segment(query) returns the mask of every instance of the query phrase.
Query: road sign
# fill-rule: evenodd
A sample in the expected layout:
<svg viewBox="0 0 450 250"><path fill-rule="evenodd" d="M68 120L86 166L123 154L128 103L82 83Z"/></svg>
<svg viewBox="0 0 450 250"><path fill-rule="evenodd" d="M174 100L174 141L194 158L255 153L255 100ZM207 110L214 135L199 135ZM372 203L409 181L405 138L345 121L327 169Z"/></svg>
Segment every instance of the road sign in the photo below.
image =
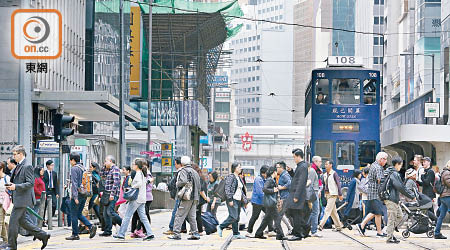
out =
<svg viewBox="0 0 450 250"><path fill-rule="evenodd" d="M430 102L429 103L425 103L425 118L439 118L440 116L440 103L436 103Z"/></svg>
<svg viewBox="0 0 450 250"><path fill-rule="evenodd" d="M169 167L167 166L172 166L172 158L163 157L162 160L162 166Z"/></svg>
<svg viewBox="0 0 450 250"><path fill-rule="evenodd" d="M172 149L172 144L166 143L162 144L161 145L161 150L164 151L166 150L171 151Z"/></svg>

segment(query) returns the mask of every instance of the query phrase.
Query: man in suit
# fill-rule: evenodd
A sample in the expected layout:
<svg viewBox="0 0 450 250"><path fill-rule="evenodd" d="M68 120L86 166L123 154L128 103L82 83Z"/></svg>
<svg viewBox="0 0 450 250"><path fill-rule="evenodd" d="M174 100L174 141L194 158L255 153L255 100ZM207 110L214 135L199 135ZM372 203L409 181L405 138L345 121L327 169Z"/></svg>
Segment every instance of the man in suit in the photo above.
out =
<svg viewBox="0 0 450 250"><path fill-rule="evenodd" d="M27 164L25 157L26 157L26 153L25 149L21 144L12 149L14 159L18 163L17 167L13 170L10 185L7 186L7 189L12 191L12 199L14 206L10 218L8 237L8 247L5 249L13 250L17 250L17 238L19 230L19 226L23 228L36 238L42 241L43 245L40 249L44 249L47 245L50 235L30 222L26 215L27 207L33 207L36 203L34 192L34 175L33 166Z"/></svg>
<svg viewBox="0 0 450 250"><path fill-rule="evenodd" d="M293 241L297 241L308 236L309 232L307 221L309 217L309 207L306 200L306 188L308 176L308 168L307 163L303 160L304 155L302 149L294 149L293 152L294 160L297 165L294 176L291 181L290 192L288 197L286 201L286 206L288 214L293 218L293 230L292 232L293 236L288 240Z"/></svg>
<svg viewBox="0 0 450 250"><path fill-rule="evenodd" d="M43 180L45 184L45 186L47 197L51 195L52 197L52 216L54 217L55 215L57 203L57 199L59 198L58 185L57 173L54 170L54 162L51 160L47 160L46 165L47 171L44 172L44 176ZM47 199L45 203L44 214L44 220L45 220L47 205ZM52 218L47 218L50 219Z"/></svg>

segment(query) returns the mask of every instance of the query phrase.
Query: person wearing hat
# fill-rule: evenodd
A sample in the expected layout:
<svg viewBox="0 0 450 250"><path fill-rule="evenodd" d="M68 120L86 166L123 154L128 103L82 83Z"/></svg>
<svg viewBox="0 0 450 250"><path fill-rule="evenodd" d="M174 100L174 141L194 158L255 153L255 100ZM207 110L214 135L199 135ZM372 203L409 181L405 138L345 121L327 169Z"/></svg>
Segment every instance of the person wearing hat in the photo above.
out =
<svg viewBox="0 0 450 250"><path fill-rule="evenodd" d="M408 192L413 192L416 199L418 200L419 198L419 193L416 182L417 175L417 171L411 168L406 171L406 175L405 177L406 181L405 186ZM414 201L413 200L406 198L406 201L410 202Z"/></svg>
<svg viewBox="0 0 450 250"><path fill-rule="evenodd" d="M421 177L421 183L419 183L422 187L422 193L428 196L433 202L436 197L436 196L433 190L433 186L435 178L435 174L431 166L431 158L429 157L425 157L423 161L424 172Z"/></svg>

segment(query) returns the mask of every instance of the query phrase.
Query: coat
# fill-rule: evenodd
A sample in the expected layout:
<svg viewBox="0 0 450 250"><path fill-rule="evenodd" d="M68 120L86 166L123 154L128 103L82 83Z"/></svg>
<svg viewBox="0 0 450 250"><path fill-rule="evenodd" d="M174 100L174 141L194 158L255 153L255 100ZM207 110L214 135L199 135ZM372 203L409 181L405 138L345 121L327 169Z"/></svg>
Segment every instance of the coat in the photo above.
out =
<svg viewBox="0 0 450 250"><path fill-rule="evenodd" d="M415 197L414 191L407 189L403 184L400 175L393 167L390 167L384 172L389 176L390 173L390 180L391 180L388 187L387 188L389 191L389 196L388 200L389 200L395 203L398 203L400 199L400 193L409 199L414 199Z"/></svg>
<svg viewBox="0 0 450 250"><path fill-rule="evenodd" d="M178 171L177 180L176 187L177 185L178 190L181 190L188 182L192 182L193 186L193 191L194 195L193 200L198 201L199 201L200 193L201 186L200 177L196 171L190 166L185 166ZM192 178L190 181L189 176L190 174Z"/></svg>
<svg viewBox="0 0 450 250"><path fill-rule="evenodd" d="M294 175L291 182L290 193L288 198L286 201L286 208L291 209L299 209L297 210L303 209L306 199L306 187L308 176L308 170L307 163L304 161L298 163ZM294 198L298 199L298 201L294 202Z"/></svg>
<svg viewBox="0 0 450 250"><path fill-rule="evenodd" d="M436 195L433 190L433 187L435 179L435 175L434 171L430 168L424 170L424 173L421 178L422 180L422 184L423 190L422 188L422 193L426 195L431 199L437 198L436 197Z"/></svg>
<svg viewBox="0 0 450 250"><path fill-rule="evenodd" d="M440 196L441 198L445 197L449 197L450 195L450 169L448 168L444 168L443 172L441 174L442 185L445 187L443 192Z"/></svg>
<svg viewBox="0 0 450 250"><path fill-rule="evenodd" d="M27 164L27 163L25 158L20 165L19 163L12 173L11 182L15 184L15 189L12 193L12 201L15 208L20 208L33 207L36 203L34 192L34 184L35 180L33 166Z"/></svg>
<svg viewBox="0 0 450 250"><path fill-rule="evenodd" d="M57 173L54 171L52 171L53 191L54 189L55 194L59 194L58 191L58 182ZM49 172L47 171L44 172L43 180L45 184L45 189L48 195L49 187L49 179L50 181Z"/></svg>

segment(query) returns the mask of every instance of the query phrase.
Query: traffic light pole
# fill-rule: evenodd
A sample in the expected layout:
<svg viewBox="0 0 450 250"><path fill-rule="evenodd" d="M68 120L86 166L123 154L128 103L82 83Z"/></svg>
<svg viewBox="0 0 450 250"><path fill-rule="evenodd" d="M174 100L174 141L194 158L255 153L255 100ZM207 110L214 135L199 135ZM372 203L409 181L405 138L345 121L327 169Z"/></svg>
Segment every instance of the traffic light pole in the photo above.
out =
<svg viewBox="0 0 450 250"><path fill-rule="evenodd" d="M120 166L125 166L125 155L126 147L125 130L124 107L124 81L123 62L124 64L123 55L123 37L124 33L123 28L123 0L120 0L120 36L119 40L120 46L120 61L119 65L120 81L120 88L119 99L120 103L119 108L119 158Z"/></svg>
<svg viewBox="0 0 450 250"><path fill-rule="evenodd" d="M148 54L149 52L148 61L148 92L147 90L148 107L147 114L148 118L147 125L148 123L147 140L147 146L146 148L149 153L151 150L151 111L152 83L151 79L152 71L152 6L153 0L149 0L149 23L148 34L149 32L148 39ZM148 154L149 160L151 160L151 156L149 155Z"/></svg>

